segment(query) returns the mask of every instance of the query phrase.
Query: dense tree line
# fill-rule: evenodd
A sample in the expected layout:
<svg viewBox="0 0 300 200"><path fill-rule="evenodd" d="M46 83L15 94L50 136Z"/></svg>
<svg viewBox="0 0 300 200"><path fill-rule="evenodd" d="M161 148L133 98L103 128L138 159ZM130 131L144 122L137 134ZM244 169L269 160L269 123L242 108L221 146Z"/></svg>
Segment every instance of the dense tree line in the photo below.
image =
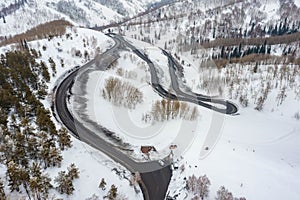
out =
<svg viewBox="0 0 300 200"><path fill-rule="evenodd" d="M28 198L39 199L43 199L47 198L49 191L53 186L51 183L51 179L44 171L49 167L56 167L60 166L63 159L61 151L71 146L71 139L65 128L58 130L51 119L50 111L46 109L40 101L47 95L47 87L46 83L50 80L47 66L43 62L39 63L35 59L40 56L35 50L24 49L21 51L12 51L0 55L0 117L0 163L7 167L6 176L10 191L26 192ZM5 195L3 192L2 182L0 182L0 195ZM72 173L74 173L74 166L72 166Z"/></svg>
<svg viewBox="0 0 300 200"><path fill-rule="evenodd" d="M225 59L238 58L246 56L252 54L270 54L271 52L271 45L267 45L267 44L266 40L262 45L251 46L247 46L243 47L242 44L239 44L239 46L230 46L226 47L224 46L221 47L221 52L218 54L214 54L212 55L212 59Z"/></svg>

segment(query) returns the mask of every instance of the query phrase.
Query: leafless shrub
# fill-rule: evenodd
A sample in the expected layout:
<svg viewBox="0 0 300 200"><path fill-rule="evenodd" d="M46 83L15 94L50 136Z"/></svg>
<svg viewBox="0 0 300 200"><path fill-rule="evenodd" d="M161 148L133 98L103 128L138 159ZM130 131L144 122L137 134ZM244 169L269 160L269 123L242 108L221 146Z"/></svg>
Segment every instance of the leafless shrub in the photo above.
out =
<svg viewBox="0 0 300 200"><path fill-rule="evenodd" d="M107 79L105 85L104 89L102 91L102 96L107 100L118 106L123 106L130 109L134 109L138 103L142 103L143 99L143 93L137 88L126 82L122 82L120 79L111 77L111 78Z"/></svg>

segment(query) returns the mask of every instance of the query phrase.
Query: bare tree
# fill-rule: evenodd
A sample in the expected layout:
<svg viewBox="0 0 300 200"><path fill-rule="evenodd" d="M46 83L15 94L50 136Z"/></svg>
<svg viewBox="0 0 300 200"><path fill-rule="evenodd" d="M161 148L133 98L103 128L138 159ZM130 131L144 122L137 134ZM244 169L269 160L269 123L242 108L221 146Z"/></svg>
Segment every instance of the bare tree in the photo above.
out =
<svg viewBox="0 0 300 200"><path fill-rule="evenodd" d="M202 199L200 200L204 200L204 198L208 197L209 193L209 187L211 183L210 182L210 181L206 175L202 176L201 176L198 178L197 179L195 175L193 175L189 177L186 183L187 184L186 187L188 190L188 191L193 192L193 194L196 196L193 198L197 198L198 197Z"/></svg>
<svg viewBox="0 0 300 200"><path fill-rule="evenodd" d="M107 79L105 85L104 89L102 90L102 94L103 98L111 102L115 105L118 106L123 106L130 109L134 109L137 104L142 102L143 100L143 93L137 88L126 82L122 82L120 79L111 77L113 78L111 78Z"/></svg>
<svg viewBox="0 0 300 200"><path fill-rule="evenodd" d="M277 96L277 106L281 105L287 96L286 93L286 88L284 85L280 90Z"/></svg>
<svg viewBox="0 0 300 200"><path fill-rule="evenodd" d="M231 192L230 192L223 186L221 186L217 192L217 195L216 200L233 200L233 196Z"/></svg>

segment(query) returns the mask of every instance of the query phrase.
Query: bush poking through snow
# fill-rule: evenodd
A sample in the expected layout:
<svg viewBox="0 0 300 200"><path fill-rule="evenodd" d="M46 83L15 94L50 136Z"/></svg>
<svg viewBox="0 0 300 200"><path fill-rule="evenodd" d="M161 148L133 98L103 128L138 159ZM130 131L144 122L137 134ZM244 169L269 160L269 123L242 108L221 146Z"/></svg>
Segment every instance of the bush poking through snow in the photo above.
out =
<svg viewBox="0 0 300 200"><path fill-rule="evenodd" d="M99 196L98 196L95 194L94 193L91 197L84 199L87 200L100 200Z"/></svg>
<svg viewBox="0 0 300 200"><path fill-rule="evenodd" d="M198 178L197 179L195 175L193 175L189 177L186 182L186 187L188 191L193 193L195 195L194 198L194 199L198 199L201 198L202 200L206 197L208 197L209 191L210 181L206 175L202 176L201 176Z"/></svg>
<svg viewBox="0 0 300 200"><path fill-rule="evenodd" d="M163 99L162 101L158 100L152 105L152 109L150 113L143 115L142 120L147 123L152 121L155 122L162 122L166 120L176 119L178 118L188 120L192 120L190 121L196 120L199 115L199 114L198 110L196 106L192 107L190 107L187 103L178 101L168 100Z"/></svg>
<svg viewBox="0 0 300 200"><path fill-rule="evenodd" d="M108 183L106 183L104 178L102 178L100 184L99 183L99 188L103 189L101 190L106 190L106 184Z"/></svg>
<svg viewBox="0 0 300 200"><path fill-rule="evenodd" d="M111 77L112 78L110 78L106 80L104 89L102 91L102 95L104 98L112 103L117 106L123 106L130 109L134 109L138 103L142 103L143 99L143 93L137 88L136 88L127 82L122 82L120 79Z"/></svg>
<svg viewBox="0 0 300 200"><path fill-rule="evenodd" d="M246 200L246 198L245 197L241 197L237 198L238 197L233 197L233 194L227 190L224 186L221 186L217 192L217 197L214 199L219 200Z"/></svg>
<svg viewBox="0 0 300 200"><path fill-rule="evenodd" d="M295 113L294 116L295 119L300 120L300 112L299 111Z"/></svg>
<svg viewBox="0 0 300 200"><path fill-rule="evenodd" d="M223 186L221 186L217 192L217 195L216 200L233 200L233 196L231 192L230 192Z"/></svg>
<svg viewBox="0 0 300 200"><path fill-rule="evenodd" d="M117 194L118 191L116 186L115 185L111 185L111 187L109 191L108 192L107 196L103 197L106 198L108 198L110 200L115 200L117 198L118 192Z"/></svg>

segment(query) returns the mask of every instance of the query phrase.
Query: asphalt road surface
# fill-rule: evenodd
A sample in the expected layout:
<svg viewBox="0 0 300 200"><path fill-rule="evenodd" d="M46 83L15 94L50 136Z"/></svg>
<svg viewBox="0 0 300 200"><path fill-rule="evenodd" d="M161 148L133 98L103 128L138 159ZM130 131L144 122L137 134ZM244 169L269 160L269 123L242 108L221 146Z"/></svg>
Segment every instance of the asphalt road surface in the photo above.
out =
<svg viewBox="0 0 300 200"><path fill-rule="evenodd" d="M141 51L125 40L120 35L112 34L108 34L108 35L129 47L133 52L147 63L149 67L151 75L151 83L155 91L162 97L166 98L194 103L207 108L221 113L228 114L237 114L238 110L237 106L231 102L222 99L218 99L217 97L208 96L194 93L190 94L184 92L180 89L177 76L175 72L180 66L174 59L171 54L170 54L164 50L162 50L164 54L168 57L169 63L169 69L171 80L172 89L175 91L175 94L165 90L160 84L155 67L152 61L143 53ZM215 106L219 104L219 107Z"/></svg>
<svg viewBox="0 0 300 200"><path fill-rule="evenodd" d="M172 174L170 167L171 162L167 157L163 160L165 164L163 166L156 161L145 162L141 163L135 161L126 154L117 149L112 145L92 131L72 115L67 106L67 102L71 94L71 89L78 74L79 70L83 70L93 65L99 66L102 70L106 70L114 59L118 58L118 51L126 47L131 48L133 52L148 63L151 74L151 81L153 89L160 95L165 98L176 99L191 102L223 113L232 114L237 112L237 108L232 104L224 100L215 99L202 95L195 96L183 93L180 89L178 85L176 74L170 70L170 74L172 78L172 86L176 93L176 94L169 93L159 84L159 80L153 63L145 54L126 41L121 36L114 34L108 34L115 40L115 45L110 49L104 53L95 57L93 60L81 67L69 73L67 77L58 85L54 92L55 97L54 104L54 111L58 116L60 121L79 139L104 153L118 163L122 165L132 172L141 172L142 181L140 185L143 192L144 199L149 200L164 200ZM227 106L226 111L215 108L206 102L220 103ZM176 63L172 61L172 57L165 52L169 59L170 68L174 68ZM97 130L102 133L106 133L110 131L103 127Z"/></svg>
<svg viewBox="0 0 300 200"><path fill-rule="evenodd" d="M59 116L59 120L72 132L72 134L82 141L101 151L118 163L122 165L132 172L141 172L142 182L140 183L143 194L145 200L163 200L165 197L172 174L170 167L170 162L168 159L164 160L164 166L162 166L156 161L146 162L140 163L133 160L127 155L123 153L110 144L105 140L79 122L71 113L68 108L67 103L70 95L70 91L77 76L79 69L76 69L67 76L58 86L55 91L54 112ZM113 48L104 53L104 55L95 57L96 58L80 68L81 70L90 66L96 63L100 63L101 64L106 54L111 55L115 54L117 49L121 46L121 42L115 39L116 43ZM109 131L104 127L98 131L103 132ZM104 68L109 66L101 66Z"/></svg>

